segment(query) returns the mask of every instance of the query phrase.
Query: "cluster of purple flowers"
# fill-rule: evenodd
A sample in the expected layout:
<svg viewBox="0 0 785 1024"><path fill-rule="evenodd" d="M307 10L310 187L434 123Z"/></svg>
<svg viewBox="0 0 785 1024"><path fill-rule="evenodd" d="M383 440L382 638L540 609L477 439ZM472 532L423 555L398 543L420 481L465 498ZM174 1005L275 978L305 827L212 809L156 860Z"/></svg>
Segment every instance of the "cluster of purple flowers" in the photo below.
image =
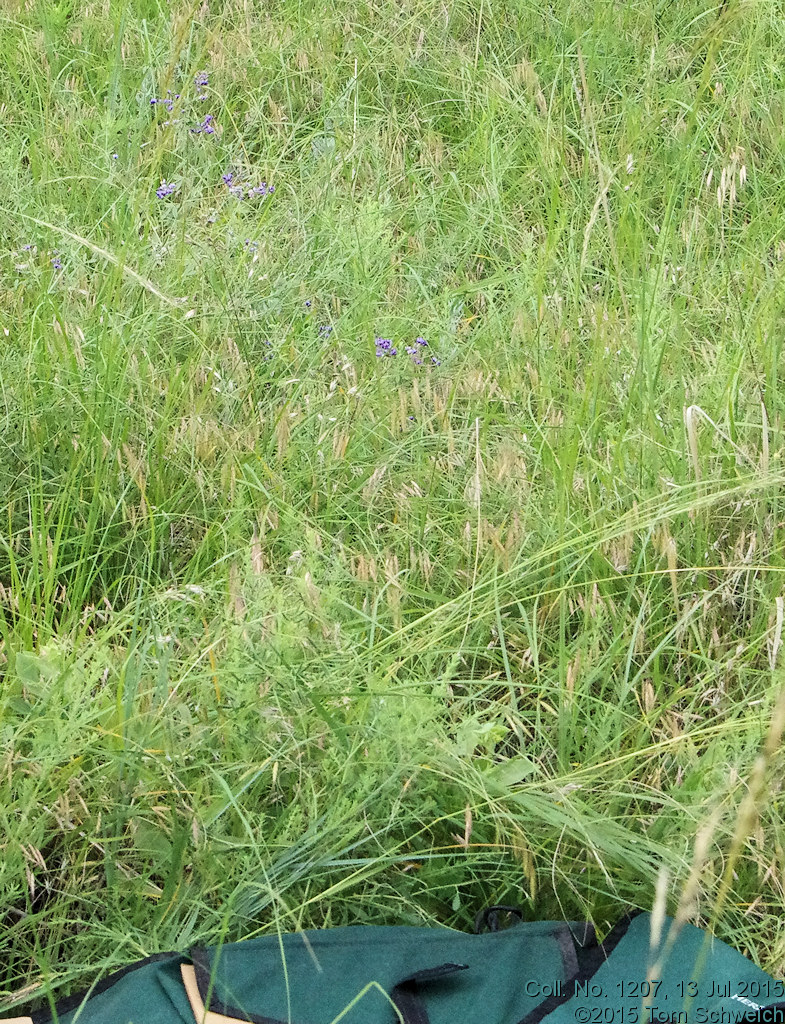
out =
<svg viewBox="0 0 785 1024"><path fill-rule="evenodd" d="M198 89L203 90L208 87L209 83L208 73L205 71L201 71L195 76L194 80L195 84ZM206 94L200 93L197 97L198 100L203 100L207 99Z"/></svg>
<svg viewBox="0 0 785 1024"><path fill-rule="evenodd" d="M157 104L163 104L168 112L172 113L174 102L175 100L180 99L180 93L172 95L172 91L167 89L167 97L162 99L156 98L151 98L150 103L151 107Z"/></svg>
<svg viewBox="0 0 785 1024"><path fill-rule="evenodd" d="M227 187L230 193L239 199L251 198L255 195L267 196L273 194L275 190L275 186L268 186L266 182L263 182L257 187L248 188L235 180L235 174L230 171L222 175L222 180Z"/></svg>
<svg viewBox="0 0 785 1024"><path fill-rule="evenodd" d="M406 346L406 351L411 357L413 361L416 365L422 365L423 360L419 356L419 350L415 347L418 345L423 347L427 347L427 341L422 337L418 337L415 342L415 346ZM432 356L432 362L437 365L439 365L439 360L434 356Z"/></svg>
<svg viewBox="0 0 785 1024"><path fill-rule="evenodd" d="M159 198L165 198L173 194L178 187L175 183L167 183L165 179L162 179L160 185L156 190L156 196Z"/></svg>
<svg viewBox="0 0 785 1024"><path fill-rule="evenodd" d="M211 114L207 114L202 123L192 128L190 133L199 134L197 133L214 134L215 132L215 127L212 123L215 117Z"/></svg>
<svg viewBox="0 0 785 1024"><path fill-rule="evenodd" d="M332 332L333 328L329 325L324 325L319 327L319 337L328 338Z"/></svg>
<svg viewBox="0 0 785 1024"><path fill-rule="evenodd" d="M50 261L52 265L53 269L58 270L62 269L62 262L59 255L55 255Z"/></svg>
<svg viewBox="0 0 785 1024"><path fill-rule="evenodd" d="M395 356L398 350L392 346L392 342L388 339L378 337L375 339L377 359L386 356ZM422 365L423 361L420 357L420 350L416 346L425 347L429 345L424 337L418 337L415 342L415 345L407 345L405 350L410 356L416 365ZM430 358L433 365L440 365L441 361L434 355Z"/></svg>
<svg viewBox="0 0 785 1024"><path fill-rule="evenodd" d="M259 185L253 187L237 180L234 172L229 171L222 175L222 180L231 194L241 200L250 199L256 196L266 197L275 193L275 186L269 185L264 181ZM216 133L215 118L213 114L206 114L200 123L190 129L192 134L201 134L212 135ZM196 99L205 101L208 97L205 91L209 84L208 72L203 70L194 75L194 83L199 92ZM166 98L151 98L150 105L163 104L167 111L171 113L175 102L181 98L181 93L174 94L168 89ZM179 186L162 179L160 186L156 190L156 195L160 200L171 196ZM177 120L171 122L167 121L163 125L176 124ZM113 154L113 159L117 158L117 154ZM215 222L213 217L209 223Z"/></svg>
<svg viewBox="0 0 785 1024"><path fill-rule="evenodd" d="M395 356L397 353L397 349L393 347L390 339L385 339L377 336L375 340L376 348L376 355L378 359L386 355L389 356Z"/></svg>
<svg viewBox="0 0 785 1024"><path fill-rule="evenodd" d="M204 90L209 86L209 77L207 72L203 70L197 73L194 79L194 85L201 91L197 97L198 100L206 100L207 96ZM174 101L182 98L180 93L173 94L172 90L168 88L166 98L152 98L149 105L163 104L170 113L173 109Z"/></svg>
<svg viewBox="0 0 785 1024"><path fill-rule="evenodd" d="M163 105L166 109L171 114L175 101L181 98L181 93L174 93L169 89L165 98L152 97L150 101L150 106ZM207 100L207 94L203 90L207 88L209 81L207 71L200 71L194 78L195 85L200 91L197 100ZM207 115L202 124L190 129L194 133L215 134L215 126L211 123L214 119L213 115ZM176 124L177 120L172 122L166 121L163 125Z"/></svg>

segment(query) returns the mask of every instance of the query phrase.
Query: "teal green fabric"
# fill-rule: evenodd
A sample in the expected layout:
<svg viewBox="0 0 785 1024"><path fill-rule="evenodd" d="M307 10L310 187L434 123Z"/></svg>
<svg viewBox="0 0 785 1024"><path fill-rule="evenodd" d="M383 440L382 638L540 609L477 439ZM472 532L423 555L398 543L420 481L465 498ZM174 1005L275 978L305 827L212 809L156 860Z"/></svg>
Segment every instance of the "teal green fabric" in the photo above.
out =
<svg viewBox="0 0 785 1024"><path fill-rule="evenodd" d="M169 959L148 964L129 971L107 989L90 996L84 1004L57 1016L61 1024L144 1024L195 1024L194 1016L184 990L179 964L190 962L189 957L174 955ZM45 1019L50 1019L47 1011ZM34 1019L44 1019L37 1015Z"/></svg>
<svg viewBox="0 0 785 1024"><path fill-rule="evenodd" d="M216 993L228 1006L296 1024L329 1024L373 981L390 994L396 984L417 972L447 963L467 964L467 969L418 987L432 1024L454 1024L464 1018L468 1007L482 1008L486 1020L518 1022L544 1000L543 992L565 984L578 965L571 949L573 964L565 964L557 934L572 945L563 923L537 922L479 936L450 930L406 927L351 927L282 936L283 959L277 935L225 947L218 956L213 950L208 957ZM350 1024L369 1022L388 1024L396 1019L393 1008L378 988L371 988L344 1018ZM572 924L578 938L585 934L585 925Z"/></svg>
<svg viewBox="0 0 785 1024"><path fill-rule="evenodd" d="M692 925L683 924L668 953L667 942L673 919L666 918L656 945L651 942L651 916L642 913L632 920L618 944L592 975L585 987L579 981L576 995L544 1017L542 1024L649 1024L660 1020L678 1024L733 1024L743 1021L752 1012L782 1001L783 1007L772 1015L771 1024L785 1024L785 982L777 981L731 947ZM648 970L663 961L662 968L651 975L647 985Z"/></svg>
<svg viewBox="0 0 785 1024"><path fill-rule="evenodd" d="M346 1024L395 1024L400 1018L384 991L393 998L408 1024L687 1024L785 1024L785 987L735 950L691 925L684 925L656 977L646 972L663 956L672 921L666 917L657 946L652 945L652 919L647 913L625 918L600 946L584 923L524 922L507 929L476 935L444 928L352 927L269 936L223 946L163 955L103 981L79 1006L74 998L58 1005L58 1019L66 1024L195 1024L180 972L181 965L193 963L202 999L213 1012L261 1024L330 1024L340 1018ZM52 1016L44 1009L33 1013L33 1024L49 1024Z"/></svg>

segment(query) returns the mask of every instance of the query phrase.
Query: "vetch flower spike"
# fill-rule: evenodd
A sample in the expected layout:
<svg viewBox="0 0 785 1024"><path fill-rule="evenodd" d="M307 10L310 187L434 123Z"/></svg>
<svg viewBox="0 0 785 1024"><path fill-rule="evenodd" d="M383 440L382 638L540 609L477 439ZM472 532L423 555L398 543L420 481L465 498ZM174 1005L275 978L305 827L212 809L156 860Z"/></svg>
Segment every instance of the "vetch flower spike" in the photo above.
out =
<svg viewBox="0 0 785 1024"><path fill-rule="evenodd" d="M215 127L212 123L214 119L214 115L207 114L201 124L191 129L191 132L196 134L200 133L211 134L215 134Z"/></svg>
<svg viewBox="0 0 785 1024"><path fill-rule="evenodd" d="M397 353L397 349L392 346L391 340L379 337L375 338L376 350L376 354L377 358L387 355L388 356L395 356Z"/></svg>

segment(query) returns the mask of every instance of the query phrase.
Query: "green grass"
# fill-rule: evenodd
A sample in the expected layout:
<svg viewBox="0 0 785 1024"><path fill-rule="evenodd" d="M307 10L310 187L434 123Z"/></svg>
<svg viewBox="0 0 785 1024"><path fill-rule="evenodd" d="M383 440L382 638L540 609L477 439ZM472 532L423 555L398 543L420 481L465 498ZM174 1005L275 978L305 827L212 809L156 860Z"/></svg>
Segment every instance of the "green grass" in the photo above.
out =
<svg viewBox="0 0 785 1024"><path fill-rule="evenodd" d="M773 973L785 974L782 770L783 377L784 24L776 4L752 0L526 5L248 2L206 6L34 0L2 8L0 467L0 879L1 1009L84 988L97 974L153 952L274 931L355 923L435 923L466 929L484 904L515 902L532 918L589 916L603 933L628 903L650 910L657 890ZM220 178L231 169L245 185L274 184L273 195L238 200ZM377 359L374 337L389 338L399 354ZM149 99L181 93L171 114ZM404 348L426 337L422 366ZM155 197L162 178L179 186L170 198ZM193 77L204 68L210 79L201 101ZM191 133L211 113L216 133Z"/></svg>

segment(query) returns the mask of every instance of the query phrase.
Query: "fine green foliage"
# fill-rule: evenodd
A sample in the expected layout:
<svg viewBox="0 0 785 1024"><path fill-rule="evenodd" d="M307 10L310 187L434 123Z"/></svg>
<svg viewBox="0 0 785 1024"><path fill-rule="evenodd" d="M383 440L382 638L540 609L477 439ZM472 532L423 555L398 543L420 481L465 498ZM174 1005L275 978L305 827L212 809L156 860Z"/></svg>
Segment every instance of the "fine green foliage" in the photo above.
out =
<svg viewBox="0 0 785 1024"><path fill-rule="evenodd" d="M442 924L465 929L483 904L518 903L531 918L592 918L602 934L626 904L689 914L773 973L785 973L783 773L783 373L784 19L764 0L521 4L506 0L358 4L233 0L220 4L36 0L2 6L0 338L0 1009L84 988L96 974L156 952L279 930L366 923Z"/></svg>

